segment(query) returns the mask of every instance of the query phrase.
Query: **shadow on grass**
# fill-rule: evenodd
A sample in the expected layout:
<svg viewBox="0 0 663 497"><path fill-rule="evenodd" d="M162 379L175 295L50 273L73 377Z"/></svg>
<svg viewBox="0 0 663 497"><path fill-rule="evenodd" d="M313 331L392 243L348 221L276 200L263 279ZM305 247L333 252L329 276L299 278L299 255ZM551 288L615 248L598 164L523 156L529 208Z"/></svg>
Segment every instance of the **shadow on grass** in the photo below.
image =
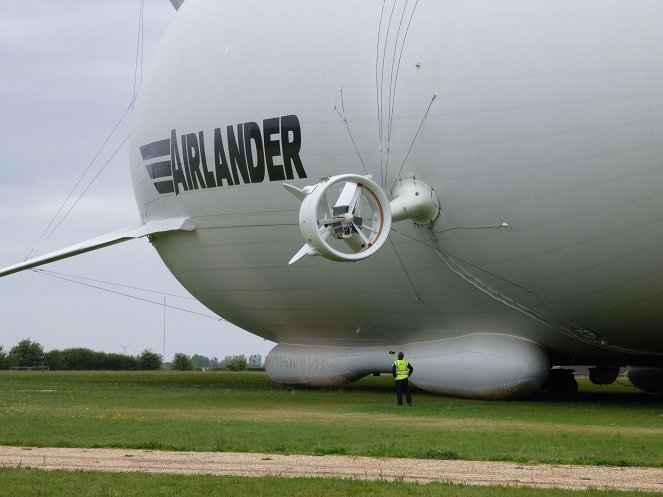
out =
<svg viewBox="0 0 663 497"><path fill-rule="evenodd" d="M554 402L567 404L588 403L600 403L604 405L610 405L612 404L624 407L629 405L638 406L646 405L657 406L663 406L663 395L651 394L639 390L631 391L611 391L607 390L603 391L596 390L586 391L581 390L577 393L568 395L558 394L542 391L538 392L525 400L532 402Z"/></svg>

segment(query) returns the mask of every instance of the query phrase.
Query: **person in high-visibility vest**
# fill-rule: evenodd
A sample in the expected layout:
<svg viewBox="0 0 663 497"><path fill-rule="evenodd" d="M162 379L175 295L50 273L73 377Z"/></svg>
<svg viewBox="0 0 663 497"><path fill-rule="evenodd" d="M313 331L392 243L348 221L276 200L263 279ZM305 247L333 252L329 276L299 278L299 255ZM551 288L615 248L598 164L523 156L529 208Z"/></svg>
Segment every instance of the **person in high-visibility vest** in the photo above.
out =
<svg viewBox="0 0 663 497"><path fill-rule="evenodd" d="M413 372L413 367L406 359L405 361L403 352L398 352L398 359L393 363L392 370L392 375L394 376L396 385L396 392L398 405L403 405L403 391L406 396L407 405L412 406L411 393L408 382L408 378Z"/></svg>

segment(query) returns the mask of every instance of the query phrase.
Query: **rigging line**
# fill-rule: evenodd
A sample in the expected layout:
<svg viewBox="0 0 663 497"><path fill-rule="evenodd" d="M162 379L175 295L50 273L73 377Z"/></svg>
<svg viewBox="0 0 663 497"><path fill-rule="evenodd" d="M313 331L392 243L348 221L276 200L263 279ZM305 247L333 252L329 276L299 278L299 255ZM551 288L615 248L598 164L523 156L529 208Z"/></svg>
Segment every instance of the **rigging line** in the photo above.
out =
<svg viewBox="0 0 663 497"><path fill-rule="evenodd" d="M166 341L166 309L167 303L165 295L163 298L163 342L162 357L165 357Z"/></svg>
<svg viewBox="0 0 663 497"><path fill-rule="evenodd" d="M60 206L55 214L41 234L39 238L24 260L25 262L33 255L38 244L42 240L74 193L76 189L80 184L113 135L127 115L133 104L137 96L134 96L132 100L125 110L123 114L107 136L105 140L81 175L76 183Z"/></svg>
<svg viewBox="0 0 663 497"><path fill-rule="evenodd" d="M445 251L445 254L450 258L460 262L511 285L523 290L530 294L534 294L534 291L514 282L507 279L499 275L467 261ZM422 241L412 236L397 230L392 227L391 230L392 231L432 249L436 251L439 250L436 246ZM417 225L420 228L430 230L434 235L441 232L434 232L428 227ZM500 229L498 227L493 229Z"/></svg>
<svg viewBox="0 0 663 497"><path fill-rule="evenodd" d="M513 309L520 312L561 333L569 337L590 345L607 349L641 355L651 353L648 352L616 346L584 339L573 332L565 326L556 322L544 315L502 294L473 275L454 262L453 259L462 260L447 253L432 230L425 228L425 232L430 241L434 245L430 245L391 228L392 230L432 248L438 256L447 266L450 270L483 293ZM663 356L663 353L659 353L655 352L654 355ZM476 269L482 269L475 266Z"/></svg>
<svg viewBox="0 0 663 497"><path fill-rule="evenodd" d="M141 8L142 10L141 33L141 57L140 64L141 62L140 69L140 79L141 85L143 80L143 74L144 52L144 20L145 16L144 14L145 4L145 0L141 0L142 4Z"/></svg>
<svg viewBox="0 0 663 497"><path fill-rule="evenodd" d="M392 246L397 257L404 272L416 297L418 302L423 303L423 300L420 295L417 291L413 281L405 266L403 261L395 245L394 241L390 238L388 238Z"/></svg>
<svg viewBox="0 0 663 497"><path fill-rule="evenodd" d="M531 309L502 294L473 275L452 260L453 259L444 249L435 235L431 230L425 230L429 239L435 246L435 253L439 256L449 269L476 288L494 299L543 323L567 335L570 333L564 326L560 325L547 317Z"/></svg>
<svg viewBox="0 0 663 497"><path fill-rule="evenodd" d="M435 252L446 265L452 271L467 282L488 296L523 314L528 316L553 329L573 339L578 340L596 347L600 347L605 349L642 355L651 353L651 352L625 348L591 340L586 339L579 336L566 326L557 322L545 315L503 294L467 271L461 266L454 262L442 246L432 230L426 230L426 233L429 238L436 246ZM663 353L653 353L654 355L663 356Z"/></svg>
<svg viewBox="0 0 663 497"><path fill-rule="evenodd" d="M396 72L396 77L394 83L394 92L391 104L392 105L391 112L391 119L393 123L393 111L395 107L396 93L398 80L402 57L404 49L414 15L415 12L418 6L419 0L416 0L415 4L411 12L405 32L401 46ZM391 122L389 125L389 134L391 134Z"/></svg>
<svg viewBox="0 0 663 497"><path fill-rule="evenodd" d="M397 0L393 0L392 7L386 32L384 41L382 59L381 75L380 92L380 127L382 130L384 113L383 109L384 97L384 76L385 62L390 29ZM380 158L381 175L382 175L383 159L382 155L383 151L382 143L381 145L380 150L381 155ZM382 131L380 135L384 136Z"/></svg>
<svg viewBox="0 0 663 497"><path fill-rule="evenodd" d="M94 279L92 278L74 275L58 272L42 269L34 269L34 271L46 273L65 277L100 283L119 287L137 290L147 292L184 299L191 300L197 300L192 297L179 295L170 293L153 290L134 286L120 284L102 280Z"/></svg>
<svg viewBox="0 0 663 497"><path fill-rule="evenodd" d="M143 28L144 1L144 0L139 0L139 12L138 29L137 36L136 51L134 73L133 92L132 94L135 98L136 94L136 90L138 75L138 71L140 55L141 39ZM141 72L142 70L142 60L141 62Z"/></svg>
<svg viewBox="0 0 663 497"><path fill-rule="evenodd" d="M384 11L386 0L383 1L380 17L378 33L376 44L376 60L375 64L376 92L376 100L378 119L378 132L380 143L382 143L382 129L380 124L381 122L381 114L380 103L381 99L379 85L379 51L381 34Z"/></svg>
<svg viewBox="0 0 663 497"><path fill-rule="evenodd" d="M101 287L55 275L42 271L30 270L33 272L54 278L66 281L88 287L123 296L148 303L154 304L160 306L164 306L163 302L154 301L140 297ZM209 315L170 305L166 305L168 308L204 317L218 321L225 321L225 319Z"/></svg>
<svg viewBox="0 0 663 497"><path fill-rule="evenodd" d="M448 254L449 257L453 258L453 259L473 268L481 271L502 281L518 288L528 293L533 295L535 294L534 290L525 287L519 284L505 278L497 274L487 270L479 266L473 264L452 254Z"/></svg>
<svg viewBox="0 0 663 497"><path fill-rule="evenodd" d="M397 31L392 57L390 75L388 105L387 130L387 154L384 169L384 180L382 185L382 189L386 189L386 184L388 176L388 167L390 156L391 133L393 118L392 92L395 96L394 75L394 69L401 30L409 0L405 0L403 9Z"/></svg>
<svg viewBox="0 0 663 497"><path fill-rule="evenodd" d="M341 108L344 118L347 115L345 110L344 101L343 91L342 86L339 90L339 92L341 99Z"/></svg>
<svg viewBox="0 0 663 497"><path fill-rule="evenodd" d="M434 93L429 104L415 135L410 146L401 166L397 173L391 188L392 191L394 188L410 154L424 123L428 116L433 103L438 97L437 93Z"/></svg>
<svg viewBox="0 0 663 497"><path fill-rule="evenodd" d="M571 360L570 363L570 365L574 365L575 363L576 357L582 344L582 342L579 342L577 345Z"/></svg>
<svg viewBox="0 0 663 497"><path fill-rule="evenodd" d="M363 159L359 151L355 140L350 129L349 124L345 116L341 114L335 105L334 110L345 124L348 134L354 146L356 152L360 160L364 170L367 175L369 174ZM342 97L342 91L341 93L341 99Z"/></svg>
<svg viewBox="0 0 663 497"><path fill-rule="evenodd" d="M494 230L504 229L507 227L500 225L495 226L478 226L470 227L456 226L444 229L434 232L438 234L456 230L489 230L487 229Z"/></svg>
<svg viewBox="0 0 663 497"><path fill-rule="evenodd" d="M396 230L393 226L389 229L393 232L410 239L423 245L430 248L435 250L436 248L434 245L427 243L416 238L403 232Z"/></svg>
<svg viewBox="0 0 663 497"><path fill-rule="evenodd" d="M115 156L123 146L129 138L128 134L124 139L97 173L88 184L75 201L70 207L60 220L51 231L49 235L45 239L49 239L81 199Z"/></svg>
<svg viewBox="0 0 663 497"><path fill-rule="evenodd" d="M391 125L393 118L393 113L392 96L395 95L394 75L394 71L396 63L396 55L399 43L400 34L405 16L405 13L410 0L405 0L403 9L398 27L394 49L392 56L389 90L388 107L387 132L387 139L389 144L391 137ZM401 48L401 54L402 52L402 46Z"/></svg>

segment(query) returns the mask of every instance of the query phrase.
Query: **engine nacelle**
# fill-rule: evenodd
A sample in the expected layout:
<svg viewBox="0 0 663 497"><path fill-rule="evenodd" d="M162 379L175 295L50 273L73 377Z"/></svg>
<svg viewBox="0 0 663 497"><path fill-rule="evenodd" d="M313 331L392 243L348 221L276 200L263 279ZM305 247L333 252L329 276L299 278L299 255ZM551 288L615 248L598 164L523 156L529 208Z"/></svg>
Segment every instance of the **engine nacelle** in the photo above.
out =
<svg viewBox="0 0 663 497"><path fill-rule="evenodd" d="M397 346L391 349L402 351L415 369L410 381L423 390L448 395L477 399L498 400L524 397L538 391L548 375L550 367L548 357L544 350L535 343L512 336L495 334L475 334L456 338ZM286 345L277 345L267 356L265 366L270 377L279 383L326 387L344 385L372 373L390 373L394 358L386 347L345 347Z"/></svg>

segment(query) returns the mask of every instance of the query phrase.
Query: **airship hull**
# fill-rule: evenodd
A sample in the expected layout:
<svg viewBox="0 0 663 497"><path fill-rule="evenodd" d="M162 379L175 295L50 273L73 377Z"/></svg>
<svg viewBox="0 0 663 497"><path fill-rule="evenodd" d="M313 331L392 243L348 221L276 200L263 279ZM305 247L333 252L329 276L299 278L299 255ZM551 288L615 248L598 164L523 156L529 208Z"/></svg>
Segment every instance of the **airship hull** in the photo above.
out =
<svg viewBox="0 0 663 497"><path fill-rule="evenodd" d="M142 221L188 216L195 226L194 232L154 234L151 241L171 271L191 293L213 311L250 332L282 344L295 346L407 348L410 344L500 333L537 344L551 364L663 365L663 343L658 337L663 315L663 8L646 0L568 3L477 0L472 2L338 1L233 2L186 0L163 39L136 104L131 142L131 172ZM370 259L347 264L309 256L291 266L287 263L304 243L298 225L300 204L282 185L285 181L302 188L332 175L367 174L391 196L400 182L416 177L438 195L442 214L428 227L406 220L394 224L388 242Z"/></svg>

